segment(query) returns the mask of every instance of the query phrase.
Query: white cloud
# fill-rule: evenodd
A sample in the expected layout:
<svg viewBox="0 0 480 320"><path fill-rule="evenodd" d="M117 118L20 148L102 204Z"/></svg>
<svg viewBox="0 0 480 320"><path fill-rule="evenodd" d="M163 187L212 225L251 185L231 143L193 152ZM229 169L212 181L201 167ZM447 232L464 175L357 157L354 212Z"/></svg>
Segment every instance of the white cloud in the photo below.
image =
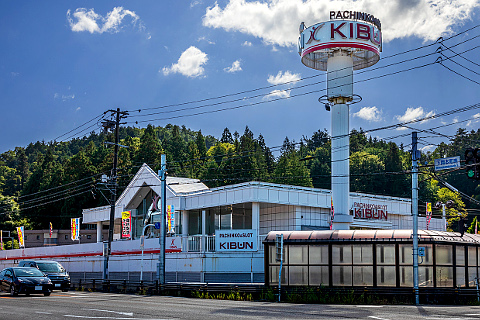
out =
<svg viewBox="0 0 480 320"><path fill-rule="evenodd" d="M242 71L242 69L240 65L240 60L237 60L233 62L231 67L224 68L224 71L228 73L233 73L238 71Z"/></svg>
<svg viewBox="0 0 480 320"><path fill-rule="evenodd" d="M429 117L435 115L435 112L433 111L426 113L422 107L413 108L409 107L403 115L397 115L396 118L397 119L401 122L407 122L423 118ZM421 122L424 122L428 120L425 120Z"/></svg>
<svg viewBox="0 0 480 320"><path fill-rule="evenodd" d="M134 26L139 20L138 15L133 11L127 10L122 7L115 7L112 11L108 12L106 16L104 17L96 13L93 8L88 10L85 8L77 8L72 14L70 10L67 11L67 19L72 31L77 32L81 32L86 31L92 33L102 33L106 32L115 33L120 31L122 23L126 17L130 17L132 20L131 22ZM139 29L143 31L145 30L143 23L139 22ZM150 34L148 34L148 38L151 38Z"/></svg>
<svg viewBox="0 0 480 320"><path fill-rule="evenodd" d="M419 149L423 152L422 153L430 152L433 151L436 147L435 145L429 145L425 146Z"/></svg>
<svg viewBox="0 0 480 320"><path fill-rule="evenodd" d="M54 99L61 99L63 101L71 100L75 99L75 95L73 94L67 95L56 93L54 95Z"/></svg>
<svg viewBox="0 0 480 320"><path fill-rule="evenodd" d="M203 1L201 0L195 0L191 2L190 7L191 8L192 8L203 3Z"/></svg>
<svg viewBox="0 0 480 320"><path fill-rule="evenodd" d="M205 36L201 36L203 37L199 37L197 40L197 42L204 41L205 41L209 44L213 44L211 45L215 44L215 42L207 39Z"/></svg>
<svg viewBox="0 0 480 320"><path fill-rule="evenodd" d="M478 113L472 116L474 117L472 118L476 119L480 118L480 113Z"/></svg>
<svg viewBox="0 0 480 320"><path fill-rule="evenodd" d="M77 112L81 110L81 107L77 107L75 111Z"/></svg>
<svg viewBox="0 0 480 320"><path fill-rule="evenodd" d="M287 84L291 86L294 83L300 80L301 80L301 78L300 74L293 74L289 71L285 71L283 74L280 70L276 76L270 75L269 76L267 80L269 84L276 85L283 84Z"/></svg>
<svg viewBox="0 0 480 320"><path fill-rule="evenodd" d="M371 107L364 107L362 108L357 112L353 114L356 117L369 121L377 122L382 120L382 111L375 106Z"/></svg>
<svg viewBox="0 0 480 320"><path fill-rule="evenodd" d="M179 73L185 76L194 78L200 76L204 74L204 68L201 66L205 65L208 60L207 54L203 52L199 49L193 46L184 51L181 55L177 62L170 67L164 67L162 70L164 75L168 75L171 73Z"/></svg>
<svg viewBox="0 0 480 320"><path fill-rule="evenodd" d="M261 39L268 44L275 44L281 46L291 46L296 45L298 37L298 25L303 20L307 26L320 22L329 20L329 10L347 10L366 12L370 13L381 20L383 37L385 42L400 38L414 36L424 40L434 40L443 35L451 34L453 26L460 24L472 18L473 11L479 4L479 0L381 0L327 0L323 1L311 0L265 0L261 1L229 0L228 4L222 9L218 3L213 6L207 8L203 21L204 26L215 28L222 28L228 31L236 31L251 35Z"/></svg>
<svg viewBox="0 0 480 320"><path fill-rule="evenodd" d="M251 47L252 46L252 42L248 41L245 41L242 45L242 46L246 46Z"/></svg>
<svg viewBox="0 0 480 320"><path fill-rule="evenodd" d="M274 90L264 97L263 96L263 100L270 100L280 98L286 98L290 97L290 90Z"/></svg>

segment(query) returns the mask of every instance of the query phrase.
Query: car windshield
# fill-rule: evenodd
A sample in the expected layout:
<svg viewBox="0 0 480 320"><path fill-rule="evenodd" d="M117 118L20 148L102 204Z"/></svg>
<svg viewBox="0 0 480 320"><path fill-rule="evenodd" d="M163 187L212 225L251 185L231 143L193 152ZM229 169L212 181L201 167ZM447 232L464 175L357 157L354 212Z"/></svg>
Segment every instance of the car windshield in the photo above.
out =
<svg viewBox="0 0 480 320"><path fill-rule="evenodd" d="M39 270L35 268L16 268L18 269L13 269L14 274L18 277L44 277L44 274Z"/></svg>
<svg viewBox="0 0 480 320"><path fill-rule="evenodd" d="M55 262L51 263L39 263L37 262L38 269L39 269L44 272L59 273L65 272L65 269L59 264Z"/></svg>

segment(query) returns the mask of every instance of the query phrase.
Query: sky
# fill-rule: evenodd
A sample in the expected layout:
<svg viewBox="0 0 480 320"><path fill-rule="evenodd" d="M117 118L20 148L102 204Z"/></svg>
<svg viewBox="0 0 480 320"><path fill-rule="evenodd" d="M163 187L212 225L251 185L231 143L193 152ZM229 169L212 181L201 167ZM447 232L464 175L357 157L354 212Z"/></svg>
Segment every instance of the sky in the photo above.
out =
<svg viewBox="0 0 480 320"><path fill-rule="evenodd" d="M447 141L459 129L478 130L480 117L480 90L480 0L326 0L322 1L282 0L248 1L244 0L136 1L20 1L2 0L0 4L0 104L1 111L0 153L38 141L65 141L100 131L99 119L107 110L118 109L129 112L124 125L140 127L176 124L220 138L225 127L242 135L247 125L256 137L261 133L270 148L280 146L286 137L297 142L319 130L330 131L330 114L317 99L326 93L325 72L310 69L302 64L297 49L300 22L308 26L329 20L329 10L354 10L374 14L382 23L383 49L380 61L372 67L354 72L354 91L363 101L350 105L350 129L365 129L371 136L409 146L412 130L419 130L420 146L424 152L433 150L440 141ZM398 129L389 125L432 117Z"/></svg>

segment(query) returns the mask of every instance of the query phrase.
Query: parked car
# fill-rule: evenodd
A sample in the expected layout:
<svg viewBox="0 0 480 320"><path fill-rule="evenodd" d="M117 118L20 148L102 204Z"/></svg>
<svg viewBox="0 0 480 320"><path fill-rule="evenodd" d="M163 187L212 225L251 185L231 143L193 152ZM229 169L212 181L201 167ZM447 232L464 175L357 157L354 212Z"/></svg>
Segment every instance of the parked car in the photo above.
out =
<svg viewBox="0 0 480 320"><path fill-rule="evenodd" d="M53 289L59 289L66 293L70 287L70 277L64 267L59 263L55 261L37 260L25 260L19 262L19 267L33 267L38 269L47 275L51 280L53 284Z"/></svg>
<svg viewBox="0 0 480 320"><path fill-rule="evenodd" d="M12 267L3 269L0 273L0 290L9 293L13 296L16 296L20 293L28 295L32 293L42 293L46 296L50 296L53 285L50 279L42 272L36 268L28 267Z"/></svg>

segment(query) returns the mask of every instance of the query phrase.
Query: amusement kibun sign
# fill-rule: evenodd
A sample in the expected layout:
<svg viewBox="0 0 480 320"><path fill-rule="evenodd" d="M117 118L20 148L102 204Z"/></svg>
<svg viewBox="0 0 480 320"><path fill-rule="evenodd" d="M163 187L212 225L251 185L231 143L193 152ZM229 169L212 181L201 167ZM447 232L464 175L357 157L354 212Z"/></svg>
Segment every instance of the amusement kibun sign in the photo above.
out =
<svg viewBox="0 0 480 320"><path fill-rule="evenodd" d="M379 61L382 48L382 42L381 25L379 20L371 15L365 13L352 11L335 11L330 14L331 21L323 22L307 27L302 23L299 30L300 34L298 45L298 51L304 64L315 69L326 71L327 67L326 63L329 55L335 50L343 50L348 52L354 60L354 69L357 70L373 65Z"/></svg>
<svg viewBox="0 0 480 320"><path fill-rule="evenodd" d="M359 219L366 219L387 220L388 217L387 205L381 205L371 204L359 202L354 202L353 209L354 214L354 218Z"/></svg>

